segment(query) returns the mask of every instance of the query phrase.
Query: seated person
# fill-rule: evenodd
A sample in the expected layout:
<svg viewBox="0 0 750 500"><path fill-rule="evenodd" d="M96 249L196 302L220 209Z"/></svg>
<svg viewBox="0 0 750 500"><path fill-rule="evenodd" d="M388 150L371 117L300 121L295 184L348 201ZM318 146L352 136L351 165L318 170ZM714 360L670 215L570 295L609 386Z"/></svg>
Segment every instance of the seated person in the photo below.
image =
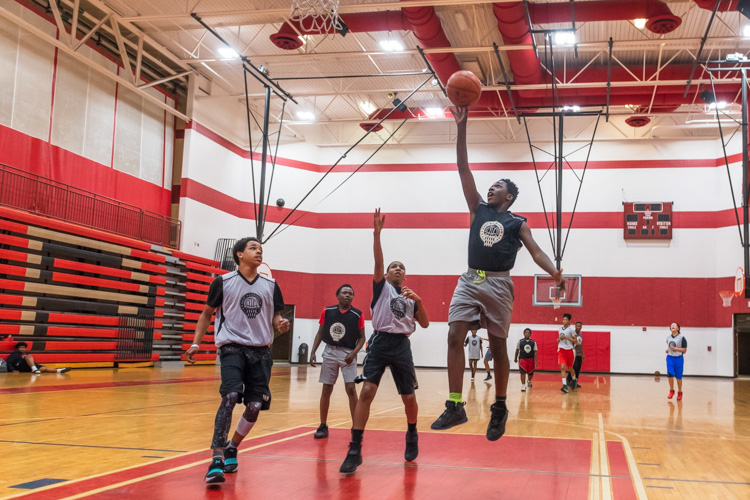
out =
<svg viewBox="0 0 750 500"><path fill-rule="evenodd" d="M17 372L39 374L43 372L48 373L66 373L72 369L68 367L56 369L47 367L40 364L36 364L32 355L27 353L28 344L22 341L15 344L13 352L8 357L6 361L8 366L8 372Z"/></svg>

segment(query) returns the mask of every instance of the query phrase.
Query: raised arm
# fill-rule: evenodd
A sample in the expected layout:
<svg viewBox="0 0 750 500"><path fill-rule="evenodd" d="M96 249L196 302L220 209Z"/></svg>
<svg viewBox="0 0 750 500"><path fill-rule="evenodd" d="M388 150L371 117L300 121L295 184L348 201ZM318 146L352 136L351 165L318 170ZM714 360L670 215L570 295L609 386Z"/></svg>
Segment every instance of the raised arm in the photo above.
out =
<svg viewBox="0 0 750 500"><path fill-rule="evenodd" d="M477 189L473 175L469 167L466 137L467 135L467 129L468 107L451 108L457 125L457 140L456 144L457 156L457 166L465 198L469 209L473 217L482 199Z"/></svg>
<svg viewBox="0 0 750 500"><path fill-rule="evenodd" d="M557 270L552 262L543 250L538 245L533 238L532 234L529 227L526 222L524 222L519 233L519 237L531 255L535 263L546 272L552 276L558 286L562 290L564 290L564 284L562 270Z"/></svg>
<svg viewBox="0 0 750 500"><path fill-rule="evenodd" d="M373 276L374 281L378 283L384 279L384 261L382 248L380 234L384 225L385 215L381 215L380 208L375 210L374 217L374 241L373 245L374 259L375 262Z"/></svg>

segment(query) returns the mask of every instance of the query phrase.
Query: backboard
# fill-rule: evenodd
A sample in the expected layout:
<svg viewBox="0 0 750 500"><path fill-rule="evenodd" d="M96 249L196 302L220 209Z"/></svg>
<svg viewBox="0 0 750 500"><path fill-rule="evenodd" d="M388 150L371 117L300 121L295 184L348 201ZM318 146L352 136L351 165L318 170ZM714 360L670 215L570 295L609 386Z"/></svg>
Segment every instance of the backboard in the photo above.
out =
<svg viewBox="0 0 750 500"><path fill-rule="evenodd" d="M565 291L559 291L553 279L548 274L543 275L534 275L534 293L532 298L534 306L553 306L553 299L559 295L561 306L578 307L582 305L582 275L563 275L565 283Z"/></svg>

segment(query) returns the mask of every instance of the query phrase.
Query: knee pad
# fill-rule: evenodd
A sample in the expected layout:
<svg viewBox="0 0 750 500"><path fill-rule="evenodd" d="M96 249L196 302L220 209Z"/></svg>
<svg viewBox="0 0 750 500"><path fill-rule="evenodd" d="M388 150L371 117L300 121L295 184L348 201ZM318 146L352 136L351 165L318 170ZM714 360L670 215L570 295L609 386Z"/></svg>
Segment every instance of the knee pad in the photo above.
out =
<svg viewBox="0 0 750 500"><path fill-rule="evenodd" d="M257 402L249 402L247 405L245 410L243 414L243 418L249 422L256 422L263 403Z"/></svg>
<svg viewBox="0 0 750 500"><path fill-rule="evenodd" d="M222 405L232 411L238 402L239 402L240 398L239 394L235 392L232 392L222 396Z"/></svg>

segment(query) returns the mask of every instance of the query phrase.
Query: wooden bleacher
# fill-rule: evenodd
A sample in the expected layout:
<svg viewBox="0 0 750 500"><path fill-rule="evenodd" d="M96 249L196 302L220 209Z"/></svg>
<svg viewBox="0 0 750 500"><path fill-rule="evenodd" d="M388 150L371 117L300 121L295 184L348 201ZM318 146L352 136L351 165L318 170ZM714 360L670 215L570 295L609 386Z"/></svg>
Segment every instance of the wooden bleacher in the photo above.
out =
<svg viewBox="0 0 750 500"><path fill-rule="evenodd" d="M15 342L25 340L38 362L57 364L85 363L100 366L184 359L183 351L189 347L198 317L204 306L209 285L217 275L225 273L214 261L117 235L0 206L0 339L0 356L7 357ZM215 362L216 351L211 327L196 358L205 362Z"/></svg>

